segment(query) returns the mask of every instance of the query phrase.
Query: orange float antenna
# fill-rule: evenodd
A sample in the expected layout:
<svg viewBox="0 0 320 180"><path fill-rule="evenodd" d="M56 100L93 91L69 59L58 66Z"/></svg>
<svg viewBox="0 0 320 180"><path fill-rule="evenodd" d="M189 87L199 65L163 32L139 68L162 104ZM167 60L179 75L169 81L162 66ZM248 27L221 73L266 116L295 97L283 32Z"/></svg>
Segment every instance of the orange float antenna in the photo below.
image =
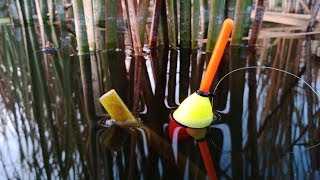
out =
<svg viewBox="0 0 320 180"><path fill-rule="evenodd" d="M223 54L230 35L232 31L234 23L232 19L226 19L223 24L222 26L218 37L212 54L210 60L206 69L206 72L204 77L201 83L199 90L203 92L209 92L211 85L212 82L218 68L221 59Z"/></svg>

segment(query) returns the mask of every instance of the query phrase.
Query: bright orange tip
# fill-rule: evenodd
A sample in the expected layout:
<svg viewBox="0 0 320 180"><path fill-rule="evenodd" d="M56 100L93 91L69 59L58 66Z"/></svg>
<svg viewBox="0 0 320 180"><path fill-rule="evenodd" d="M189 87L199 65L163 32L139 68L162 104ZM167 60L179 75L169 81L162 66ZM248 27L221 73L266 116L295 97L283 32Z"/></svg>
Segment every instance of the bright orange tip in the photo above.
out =
<svg viewBox="0 0 320 180"><path fill-rule="evenodd" d="M232 19L225 19L223 23L218 37L212 54L210 60L206 69L206 72L199 89L200 90L204 92L209 92L211 84L215 75L219 65L230 35L232 31L234 23Z"/></svg>

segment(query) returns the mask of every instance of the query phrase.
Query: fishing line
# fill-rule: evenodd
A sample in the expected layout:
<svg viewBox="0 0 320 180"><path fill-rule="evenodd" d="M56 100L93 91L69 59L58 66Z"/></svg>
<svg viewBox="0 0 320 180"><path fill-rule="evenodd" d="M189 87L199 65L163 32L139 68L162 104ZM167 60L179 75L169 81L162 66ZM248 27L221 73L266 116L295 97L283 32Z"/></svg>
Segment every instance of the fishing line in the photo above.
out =
<svg viewBox="0 0 320 180"><path fill-rule="evenodd" d="M248 67L244 67L233 70L229 72L220 79L217 84L213 92L215 95L217 90L221 82L227 77L233 73L236 72L243 70L254 69L266 69L273 70L287 74L292 76L298 79L303 83L317 96L318 100L320 100L320 96L312 86L303 79L300 77L290 72L276 68L272 67L260 66L246 66ZM307 147L306 146L304 150L298 150L298 152L309 150L312 148L316 147L320 145L320 142L317 142L317 143L311 146ZM228 151L220 150L225 153L227 152L231 152L233 150L226 150ZM281 154L294 153L293 151L291 152L279 153ZM212 125L209 127L213 127L216 125ZM217 112L219 112L218 110ZM217 128L216 126L215 128ZM216 113L215 114L216 116Z"/></svg>
<svg viewBox="0 0 320 180"><path fill-rule="evenodd" d="M294 74L287 71L271 67L257 66L246 66L248 67L244 67L233 70L229 72L220 79L217 84L215 88L213 93L215 94L216 91L219 85L222 81L225 78L231 74L238 71L250 69L267 69L274 70L288 74L297 78L307 85L317 96L319 100L320 98L320 97L318 93L317 93L313 87L300 77Z"/></svg>

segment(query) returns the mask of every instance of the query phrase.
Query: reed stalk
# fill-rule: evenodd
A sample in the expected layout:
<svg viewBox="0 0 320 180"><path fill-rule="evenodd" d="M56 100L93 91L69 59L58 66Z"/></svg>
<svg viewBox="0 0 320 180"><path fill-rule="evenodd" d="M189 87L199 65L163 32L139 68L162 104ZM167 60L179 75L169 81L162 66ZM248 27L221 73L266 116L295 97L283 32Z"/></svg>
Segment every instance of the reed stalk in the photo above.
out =
<svg viewBox="0 0 320 180"><path fill-rule="evenodd" d="M177 27L177 19L176 0L166 0L167 9L167 13L168 31L168 35L169 43L170 47L174 49L177 48L177 38L178 34Z"/></svg>
<svg viewBox="0 0 320 180"><path fill-rule="evenodd" d="M181 0L180 3L180 47L184 49L190 49L191 47L191 0Z"/></svg>
<svg viewBox="0 0 320 180"><path fill-rule="evenodd" d="M6 74L4 75L6 76L2 75L3 77L7 76L11 81L11 85L16 89L17 89L21 90L21 94L24 94L22 83L19 82L19 77L18 73L20 65L17 61L18 57L17 50L15 49L16 41L12 41L14 34L10 31L12 30L10 26L6 27L7 26L2 26L1 29L2 38L1 39L3 44L7 45L1 50L0 51L3 57L3 62L0 62L6 67L10 67L11 71L5 71L0 74ZM23 102L23 97L18 94L17 91L13 91L14 96L16 97L17 101L21 101ZM12 102L11 104L10 102L8 106L12 106ZM6 96L10 98L10 95ZM9 109L14 109L14 107L13 107Z"/></svg>
<svg viewBox="0 0 320 180"><path fill-rule="evenodd" d="M265 9L264 4L264 0L258 0L255 12L256 12L254 19L251 26L251 32L249 41L249 45L250 47L255 45L257 41L258 37L262 22L263 22L263 18ZM250 57L250 56L251 55L247 56Z"/></svg>
<svg viewBox="0 0 320 180"><path fill-rule="evenodd" d="M148 11L150 0L141 0L139 3L138 7L137 5L137 17L139 33L140 40L142 44L147 43L145 39L146 35L146 26L148 14Z"/></svg>
<svg viewBox="0 0 320 180"><path fill-rule="evenodd" d="M49 159L50 153L46 142L45 133L45 120L44 122L45 117L44 112L45 108L43 106L46 102L46 108L49 108L47 98L47 91L44 78L44 73L41 67L40 61L37 52L37 46L38 48L37 42L35 38L36 36L33 27L28 27L26 30L26 34L28 54L31 78L32 90L34 103L33 107L35 111L34 110L34 115L38 130L39 128L40 145L42 152L42 156L47 177L47 179L51 179L51 167L49 163Z"/></svg>
<svg viewBox="0 0 320 180"><path fill-rule="evenodd" d="M96 48L95 29L94 22L95 24L93 9L93 2L90 0L85 0L83 1L84 7L84 13L85 17L88 40L89 50L90 52L95 52ZM91 65L92 71L91 69L92 77L93 97L94 99L98 99L98 98L101 94L100 81L100 77L98 67L98 61L97 56L93 53L90 56ZM94 101L95 111L96 109L96 114L102 112L102 109L100 105L97 101Z"/></svg>
<svg viewBox="0 0 320 180"><path fill-rule="evenodd" d="M169 72L169 76L170 78L168 80L168 95L167 99L169 107L176 107L178 106L175 100L176 94L176 83L177 65L177 56L178 52L176 50L172 50L168 53L170 53L169 66L170 67Z"/></svg>
<svg viewBox="0 0 320 180"><path fill-rule="evenodd" d="M90 58L92 70L91 69L92 74L92 78L93 96L94 100L98 99L102 92L101 83L101 77L99 69L99 56L96 54L91 54ZM97 101L94 101L95 109L95 114L100 114L103 112L101 107L100 104L97 103Z"/></svg>
<svg viewBox="0 0 320 180"><path fill-rule="evenodd" d="M226 1L227 17L233 19L234 19L236 6L237 0L228 0L230 1Z"/></svg>
<svg viewBox="0 0 320 180"><path fill-rule="evenodd" d="M107 52L107 57L108 69L111 82L110 85L111 85L110 88L112 87L113 88L118 92L120 93L123 88L121 87L120 83L121 83L120 79L122 79L123 74L121 74L120 64L122 60L120 59L119 58L119 52L116 52L112 50L108 51ZM109 90L108 88L107 90Z"/></svg>
<svg viewBox="0 0 320 180"><path fill-rule="evenodd" d="M52 71L47 65L40 64L39 67L44 75L45 74L47 76L42 75L44 80L42 81L46 82L44 86L41 90L43 90L45 106L47 114L48 114L47 119L47 124L46 128L50 131L52 139L53 145L54 143L53 150L54 158L56 158L59 169L59 173L61 173L61 176L64 177L66 176L66 168L69 162L68 158L69 158L70 151L66 150L66 159L63 163L61 156L62 151L63 147L60 145L64 142L60 142L57 125L59 121L56 121L53 119L54 109L51 103L54 101L54 94L58 92L62 92L62 86L63 82L61 70L61 64L58 62L69 62L67 61L61 61L61 57L60 59L54 59L52 67ZM52 41L56 44L58 44L55 31L54 29L44 25L43 29L47 34L48 40ZM64 106L67 110L66 119L69 119L70 111L70 106ZM44 53L41 54L44 59L52 60L50 56L48 56ZM57 87L55 90L48 88L50 85L50 81L52 86ZM64 91L65 93L70 91L70 88L64 87ZM68 130L67 133L66 139L69 140L71 136L68 136L69 132ZM55 81L52 81L52 74L52 72L55 79ZM71 145L67 140L66 146ZM71 94L64 97L71 98ZM52 37L50 40L50 34L51 33ZM56 56L59 58L61 55ZM64 118L60 120L65 120ZM50 64L52 63L48 61Z"/></svg>
<svg viewBox="0 0 320 180"><path fill-rule="evenodd" d="M249 92L247 105L248 103L248 123L247 127L248 131L248 140L249 152L250 156L249 157L249 162L251 167L251 176L254 177L258 177L259 173L259 166L258 161L259 163L258 152L257 131L257 111L258 107L257 98L257 82L256 78L257 70L255 69L249 69L248 72L248 76L249 80L248 84ZM251 49L250 56L247 57L249 67L250 66L256 66L256 61L255 57L256 53L255 49Z"/></svg>
<svg viewBox="0 0 320 180"><path fill-rule="evenodd" d="M151 25L150 29L149 42L148 41L149 48L152 48L156 46L157 45L159 30L159 23L161 12L162 3L166 3L165 2L164 0L155 0L152 13L153 12Z"/></svg>
<svg viewBox="0 0 320 180"><path fill-rule="evenodd" d="M81 14L85 16L85 21L87 33L88 42L89 50L90 51L92 52L96 50L95 33L94 24L94 20L93 7L92 0L84 0L83 3L84 10L84 14Z"/></svg>
<svg viewBox="0 0 320 180"><path fill-rule="evenodd" d="M109 60L108 56L109 52L108 49L116 49L117 47L117 35L115 32L116 27L117 29L116 19L116 15L119 10L114 8L114 6L118 8L117 4L121 4L122 3L117 3L114 1L109 1L103 2L99 0L96 0L95 6L97 9L95 10L97 14L96 15L98 18L95 19L97 28L96 27L97 32L97 36L102 38L98 38L97 47L99 49L107 49L107 53L101 53L97 54L100 65L99 70L101 78L100 80L102 85L101 90L102 93L111 89L112 83L111 77L109 71ZM105 27L105 31L98 29L102 27ZM102 82L102 79L106 79L104 80ZM99 6L103 6L102 8ZM122 15L118 16L122 17ZM101 109L100 107L99 110Z"/></svg>
<svg viewBox="0 0 320 180"><path fill-rule="evenodd" d="M33 24L32 11L32 1L27 1L19 0L19 6L21 9L21 13L24 25L31 25Z"/></svg>
<svg viewBox="0 0 320 180"><path fill-rule="evenodd" d="M306 43L305 44L305 50L306 70L306 81L308 84L312 84L313 77L312 76L312 64L311 59L312 61L311 50L311 36L307 35L305 39ZM306 30L308 32L312 31L315 25L315 21L319 11L320 6L320 2L316 1L312 9L311 16L310 20L309 21L308 26ZM312 121L312 117L315 110L314 108L311 108L315 102L314 94L312 93L310 89L307 92L307 106L309 107L307 111L308 117ZM311 167L313 170L317 169L318 165L317 160L319 157L318 153L316 149L312 149L311 153L310 154L311 163ZM320 137L319 133L313 133L308 136L311 140L311 144L313 145L318 143L320 138ZM310 122L309 120L309 125L312 130L315 131L319 128L318 123ZM316 134L318 134L316 137L312 137ZM315 140L312 139L317 139Z"/></svg>
<svg viewBox="0 0 320 180"><path fill-rule="evenodd" d="M25 159L22 150L20 153L22 160L26 160L28 164L25 168L29 168L37 174L38 178L43 178L50 179L53 174L59 173L59 177L66 179L70 166L71 168L70 160L73 156L70 152L74 151L71 137L82 137L82 136L71 134L77 130L69 130L71 123L67 122L67 127L61 124L65 120L71 119L70 114L73 108L66 103L60 108L53 108L62 104L50 101L50 97L60 97L58 93L62 91L56 90L56 86L55 82L51 91L49 91L44 77L43 65L41 62L40 54L38 51L39 47L33 26L27 28L26 32L27 37L25 37L27 44L24 44L28 52L23 52L24 48L14 48L21 44L23 44L19 38L15 39L13 37L21 37L19 28L14 31L14 36L9 34L8 38L8 43L4 43L7 54L6 60L10 60L8 67L12 67L13 84L21 85L22 87L15 86L15 92L21 92L21 96L29 96L31 92L33 94L32 109L22 105L19 109L28 112L32 112L33 116L27 115L27 119L24 119L24 115L14 117L14 122L16 127L16 120L21 120L23 131L25 135L27 149L32 153L33 160L29 162ZM21 78L15 78L15 73L18 72L18 67L21 71ZM58 116L62 114L56 113L55 110L58 111L67 112L68 115ZM32 81L28 82L28 76L24 76L29 73L31 74ZM66 154L63 163L61 162L63 156L60 154L64 151ZM80 150L83 145L82 143L79 147L79 151L80 157L83 157ZM65 146L61 146L59 142L61 137ZM32 69L30 70L26 67L29 61ZM72 127L77 127L79 122L75 120L76 124L72 124ZM60 76L54 76L57 81L61 81ZM53 159L53 163L48 163L49 157ZM66 86L63 92L70 92ZM73 84L66 81L67 86ZM22 137L18 133L19 142ZM31 91L26 88L31 85ZM53 144L48 148L47 143ZM30 100L26 100L27 104L30 104ZM82 165L83 170L84 172L86 168ZM14 57L17 55L21 56L20 58ZM86 158L82 158L82 162L84 162ZM57 119L52 119L55 115ZM19 101L16 105L20 106ZM52 58L54 61L59 60ZM62 133L57 136L58 132ZM68 98L72 98L71 94ZM49 132L49 136L45 135ZM42 154L42 158L38 155ZM16 177L19 177L17 172ZM14 100L12 97L12 103ZM56 164L58 161L58 167ZM25 129L26 126L28 130Z"/></svg>
<svg viewBox="0 0 320 180"><path fill-rule="evenodd" d="M157 49L157 56L152 56L155 57L159 57L156 59L152 59L153 61L154 67L156 88L155 93L156 97L158 94L160 97L158 98L163 99L164 99L165 95L166 79L167 68L168 60L168 55L169 51L167 46L161 46L161 47ZM161 97L163 98L160 98Z"/></svg>
<svg viewBox="0 0 320 180"><path fill-rule="evenodd" d="M61 35L63 39L60 41L62 42L61 46L65 47L69 44L64 40L67 36L67 26L66 22L67 23L65 10L64 8L64 4L63 0L56 0L56 5L57 13L59 18L61 29Z"/></svg>
<svg viewBox="0 0 320 180"><path fill-rule="evenodd" d="M134 81L135 87L133 91L134 96L133 94L134 99L133 104L133 113L137 113L139 109L139 102L141 90L141 73L142 61L144 61L142 54L142 49L140 37L138 31L138 25L135 11L133 11L137 8L135 7L135 3L130 0L126 0L127 16L128 16L129 24L129 28L131 36L132 43L134 54L135 61L134 74Z"/></svg>
<svg viewBox="0 0 320 180"><path fill-rule="evenodd" d="M9 16L6 2L4 1L2 2L0 2L0 12L1 10L0 15L0 20L6 18L10 17Z"/></svg>
<svg viewBox="0 0 320 180"><path fill-rule="evenodd" d="M55 13L54 4L54 0L47 0L48 8L48 16L49 14L48 21L49 19L49 24L53 24Z"/></svg>
<svg viewBox="0 0 320 180"><path fill-rule="evenodd" d="M191 69L190 86L190 91L193 92L197 91L200 86L200 84L198 80L198 79L197 75L198 76L197 72L198 68L197 65L198 53L194 51L192 51L191 58L190 67L191 65Z"/></svg>
<svg viewBox="0 0 320 180"><path fill-rule="evenodd" d="M142 66L144 62L144 60L142 56L135 56L134 67L134 76L133 83L134 81L133 98L133 107L132 109L133 113L138 113L140 109L140 101L142 86Z"/></svg>
<svg viewBox="0 0 320 180"><path fill-rule="evenodd" d="M125 41L126 41L125 33L126 29L125 28L125 24L123 16L124 13L123 12L122 4L120 3L118 3L118 21L117 19L118 25L118 47L122 50L116 53L119 60L119 69L120 75L118 81L120 81L119 86L122 89L118 91L120 95L120 97L126 97L128 94L129 90L126 88L128 85L127 73L125 61L126 59L126 55L125 51L126 47Z"/></svg>
<svg viewBox="0 0 320 180"><path fill-rule="evenodd" d="M179 82L180 80L179 87L179 101L181 102L188 97L189 82L190 80L189 76L190 62L191 50L189 49L181 49L180 54L180 59Z"/></svg>
<svg viewBox="0 0 320 180"><path fill-rule="evenodd" d="M83 88L85 108L87 113L88 117L89 120L93 120L95 112L93 104L93 99L92 78L92 74L91 67L90 56L85 55L83 54L88 53L89 48L88 45L88 41L86 31L85 22L84 15L83 17L84 12L83 5L81 0L72 0L73 6L76 33L77 37L77 44L80 63L81 77Z"/></svg>
<svg viewBox="0 0 320 180"><path fill-rule="evenodd" d="M93 0L93 9L94 19L94 23L96 27L102 28L106 27L106 1L102 0ZM100 37L99 35L98 37Z"/></svg>
<svg viewBox="0 0 320 180"><path fill-rule="evenodd" d="M225 18L224 12L225 6L225 0L219 1L221 0L212 0L211 3L210 7L209 20L207 39L206 52L212 53L210 52L212 52L216 41L220 31L223 21Z"/></svg>
<svg viewBox="0 0 320 180"><path fill-rule="evenodd" d="M134 162L136 161L135 157L135 153L137 145L137 131L133 129L132 128L130 135L131 133L130 148L130 157L129 164L128 177L134 177L135 174L134 173L136 163Z"/></svg>
<svg viewBox="0 0 320 180"><path fill-rule="evenodd" d="M160 30L161 34L159 38L159 44L161 44L161 43L165 45L165 46L169 46L168 28L167 12L166 1L164 0L162 0L161 10L160 17L161 15L160 20Z"/></svg>
<svg viewBox="0 0 320 180"><path fill-rule="evenodd" d="M16 3L14 0L10 0L6 3L8 3L8 14L11 20L14 24L18 24L20 19L19 16L19 14Z"/></svg>
<svg viewBox="0 0 320 180"><path fill-rule="evenodd" d="M259 165L258 163L260 158L258 158L258 142L257 123L258 119L257 118L257 87L256 83L257 83L256 77L257 71L256 69L248 69L249 84L248 82L249 89L248 108L249 106L248 119L248 123L247 127L248 131L248 144L250 156L249 157L249 162L251 166L251 177L259 177ZM252 23L252 30L249 41L249 53L247 59L247 64L250 66L255 66L257 63L255 58L256 56L256 52L255 45L257 41L259 32L261 25L264 12L264 0L258 0L257 4L255 17Z"/></svg>
<svg viewBox="0 0 320 180"><path fill-rule="evenodd" d="M198 48L199 28L200 22L200 5L199 0L192 0L192 15L191 30L192 34L191 35L191 48L194 49Z"/></svg>
<svg viewBox="0 0 320 180"><path fill-rule="evenodd" d="M86 25L84 13L83 2L80 0L72 0L74 17L74 22L76 34L77 46L78 54L81 55L87 53L88 53L89 49L88 40L86 32Z"/></svg>
<svg viewBox="0 0 320 180"><path fill-rule="evenodd" d="M121 3L116 0L107 0L106 3L106 38L105 36L106 42L106 48L109 49L115 49L118 47L117 38L117 12L118 14L117 9L118 11L117 3Z"/></svg>
<svg viewBox="0 0 320 180"><path fill-rule="evenodd" d="M31 71L30 70L29 63L29 59L27 55L26 49L25 43L26 45L26 38L24 28L21 26L15 26L14 29L14 37L22 37L21 39L17 40L16 45L17 54L23 55L19 58L18 59L17 57L18 61L17 63L21 66L20 67L21 74L26 74ZM31 109L30 101L31 97L31 93L28 92L28 84L30 84L30 77L26 76L21 76L21 92L22 94L24 107L27 109ZM26 111L26 118L31 119L31 113L30 111Z"/></svg>
<svg viewBox="0 0 320 180"><path fill-rule="evenodd" d="M36 11L37 13L38 20L40 33L41 41L42 46L46 46L46 42L44 30L44 25L42 16L41 11L40 4L39 0L35 0ZM45 63L45 67L46 71L44 72L48 72L48 64L46 56L44 54L43 58Z"/></svg>
<svg viewBox="0 0 320 180"><path fill-rule="evenodd" d="M60 47L64 50L61 56L61 52L58 51L59 62L60 62L63 69L62 71L61 69L63 76L63 83L64 87L67 90L71 89L71 63L67 59L71 60L70 59L70 57L69 53L70 49L69 44L70 46L69 36L67 30L66 13L65 15L64 5L62 0L56 0L56 7L59 18L60 24L61 36ZM62 92L66 92L65 95L66 98L70 98L71 94L71 92L62 91ZM58 76L60 70L55 66L57 70L55 70Z"/></svg>
<svg viewBox="0 0 320 180"><path fill-rule="evenodd" d="M242 136L242 122L241 120L243 116L243 99L244 95L245 75L245 71L241 72L237 72L236 75L230 76L229 81L230 104L232 104L228 113L230 120L228 124L230 129L232 142L231 145L232 150L231 157L234 161L233 160L231 164L232 170L232 177L243 177L243 169L239 168L243 162L243 158L241 152L243 151L242 146L243 139ZM229 60L230 64L230 71L239 68L244 67L246 63L245 59L246 57L241 56L241 52L243 52L244 48L240 46L231 46L229 50L230 58Z"/></svg>
<svg viewBox="0 0 320 180"><path fill-rule="evenodd" d="M129 23L129 27L132 40L132 44L134 52L134 56L139 57L137 56L142 56L142 49L141 40L139 35L139 31L138 27L139 27L137 22L137 18L134 10L136 9L135 6L135 5L131 0L127 0L127 12Z"/></svg>
<svg viewBox="0 0 320 180"><path fill-rule="evenodd" d="M257 81L256 78L257 70L255 69L248 70L249 84L248 82L249 90L249 96L248 103L249 109L247 130L248 128L248 143L250 155L249 158L252 169L251 174L252 177L258 177L259 173L258 172L259 167L258 160L259 162L258 153L258 145L257 122L257 85L256 86ZM252 30L249 41L249 50L247 60L247 64L250 66L255 66L257 63L255 58L256 56L256 52L255 45L257 41L259 33L263 18L264 10L264 1L262 0L257 1L256 13L254 19L252 23Z"/></svg>
<svg viewBox="0 0 320 180"><path fill-rule="evenodd" d="M124 32L125 34L125 27L122 17L123 19L123 14L122 5L121 3L117 3L117 13L118 19L113 23L117 23L114 25L115 31L116 32L110 32L109 30L110 34L116 33L115 34L116 37L117 35L117 39L113 39L115 43L109 44L108 49L106 53L100 53L102 66L102 72L101 70L102 78L100 79L106 79L103 83L103 85L102 92L107 91L109 91L112 87L118 91L121 95L123 95L121 90L124 89L121 85L122 79L123 79L125 75L122 75L122 71L121 64L125 61L122 61L126 58L124 56L125 44ZM113 51L117 48L121 48L121 51ZM109 26L111 29L111 25L107 23L107 30ZM108 41L108 37L106 37L107 39L106 40ZM111 16L116 16L115 14Z"/></svg>
<svg viewBox="0 0 320 180"><path fill-rule="evenodd" d="M40 9L41 15L43 19L44 22L45 20L45 22L49 20L49 15L48 17L49 10L47 0L42 0L40 1L36 0L40 6L39 5Z"/></svg>
<svg viewBox="0 0 320 180"><path fill-rule="evenodd" d="M209 19L209 13L208 0L200 0L200 30L202 34L202 37L200 37L204 39L207 38L208 31Z"/></svg>
<svg viewBox="0 0 320 180"><path fill-rule="evenodd" d="M21 24L24 28L24 23L23 12L23 8L21 4L20 5L20 1L16 1L15 3L17 11L17 13L19 17L19 20L20 26ZM21 32L26 33L24 31ZM24 35L23 37L25 37Z"/></svg>
<svg viewBox="0 0 320 180"><path fill-rule="evenodd" d="M241 44L243 35L244 36L246 36L249 30L250 17L252 6L252 0L238 0L236 6L236 10L234 18L235 19L234 23L235 23L231 38L231 45L237 45Z"/></svg>

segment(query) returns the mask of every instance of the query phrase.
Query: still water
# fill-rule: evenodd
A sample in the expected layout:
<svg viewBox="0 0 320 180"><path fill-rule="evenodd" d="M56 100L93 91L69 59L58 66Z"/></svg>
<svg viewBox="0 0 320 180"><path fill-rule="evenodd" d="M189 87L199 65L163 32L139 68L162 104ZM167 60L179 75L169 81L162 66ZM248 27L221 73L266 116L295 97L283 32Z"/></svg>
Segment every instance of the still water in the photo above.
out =
<svg viewBox="0 0 320 180"><path fill-rule="evenodd" d="M51 38L45 45L39 43L35 32L32 28L15 26L1 26L0 33L0 145L0 179L189 179L207 179L207 173L196 140L174 143L168 138L168 126L169 114L187 97L198 89L210 55L200 50L174 50L164 46L151 50L145 49L143 57L134 57L130 48L107 51L103 50L78 56L74 37L68 38L54 36L54 28L47 30ZM217 175L221 179L261 178L268 179L313 179L320 178L320 133L319 74L320 60L314 54L306 59L307 48L304 36L261 39L256 47L238 46L227 47L211 90L215 94L212 101L215 120L208 128L206 138ZM113 124L97 99L111 89L115 89L128 107L144 125L144 127L130 128Z"/></svg>

